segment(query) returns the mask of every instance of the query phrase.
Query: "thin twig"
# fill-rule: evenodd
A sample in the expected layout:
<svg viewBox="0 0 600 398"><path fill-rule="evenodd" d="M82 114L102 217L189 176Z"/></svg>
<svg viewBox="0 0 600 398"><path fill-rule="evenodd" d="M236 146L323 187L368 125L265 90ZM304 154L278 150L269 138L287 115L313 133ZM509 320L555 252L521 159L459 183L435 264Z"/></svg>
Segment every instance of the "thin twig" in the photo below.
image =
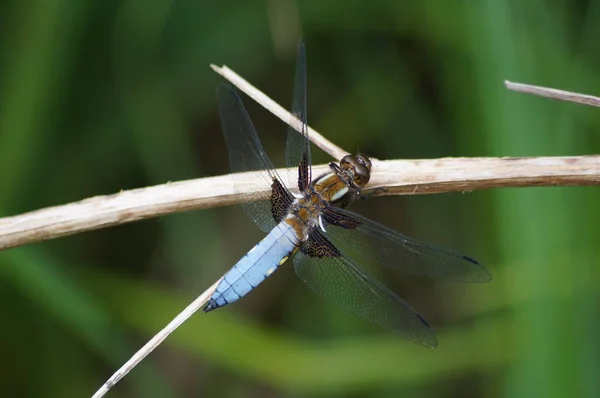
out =
<svg viewBox="0 0 600 398"><path fill-rule="evenodd" d="M216 72L232 83L239 89L257 102L287 124L295 128L301 125L293 115L281 106L267 96L225 65L221 67L211 64L210 67ZM349 153L328 140L315 130L308 126L308 132L310 140L325 152L331 155L334 159L338 160Z"/></svg>
<svg viewBox="0 0 600 398"><path fill-rule="evenodd" d="M206 303L216 288L221 279L220 279L199 296L182 311L166 326L151 339L126 362L120 369L115 372L93 396L92 398L98 398L102 397L119 381L127 374L170 335L174 331Z"/></svg>
<svg viewBox="0 0 600 398"><path fill-rule="evenodd" d="M594 96L577 93L527 84L520 83L516 83L505 80L505 84L508 89L519 92L526 93L552 99L570 102L597 107L600 107L600 98Z"/></svg>

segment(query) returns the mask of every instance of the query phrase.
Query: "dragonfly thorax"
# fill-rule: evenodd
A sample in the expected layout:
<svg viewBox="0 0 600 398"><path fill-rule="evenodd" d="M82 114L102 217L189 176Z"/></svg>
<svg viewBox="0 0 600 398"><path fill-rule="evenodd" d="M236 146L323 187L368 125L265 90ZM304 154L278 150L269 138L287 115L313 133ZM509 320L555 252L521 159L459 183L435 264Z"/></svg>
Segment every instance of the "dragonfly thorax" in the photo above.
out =
<svg viewBox="0 0 600 398"><path fill-rule="evenodd" d="M320 193L311 186L302 196L294 200L284 221L294 228L296 234L301 241L307 241L309 233L311 228L320 228L324 230L321 218L321 214L328 204L327 199L323 197Z"/></svg>
<svg viewBox="0 0 600 398"><path fill-rule="evenodd" d="M340 207L346 207L355 199L360 196L361 190L370 180L371 162L367 157L359 153L355 156L349 155L343 157L338 164L334 162L330 163L331 172L315 179L311 184L315 191L327 202Z"/></svg>

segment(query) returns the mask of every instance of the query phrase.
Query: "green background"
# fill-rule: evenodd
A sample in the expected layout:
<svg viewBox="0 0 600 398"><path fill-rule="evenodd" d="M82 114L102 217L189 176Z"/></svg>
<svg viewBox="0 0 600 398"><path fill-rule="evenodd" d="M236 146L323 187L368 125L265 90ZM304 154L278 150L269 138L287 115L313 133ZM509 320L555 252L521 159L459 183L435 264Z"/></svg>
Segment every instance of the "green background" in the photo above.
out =
<svg viewBox="0 0 600 398"><path fill-rule="evenodd" d="M452 156L553 156L594 154L600 151L600 110L506 91L504 79L600 95L600 1L297 1L117 1L15 0L0 2L0 217L106 194L173 181L228 173L227 154L220 129L215 94L221 79L207 65L225 63L284 106L291 104L297 39L303 37L308 48L308 122L335 143L352 152L358 149L380 159L429 158ZM353 209L413 237L464 251L484 263L495 274L491 284L466 285L406 276L391 270L366 266L368 271L420 310L436 329L440 347L430 351L376 328L319 299L295 276L289 263L242 301L213 313L195 315L107 395L120 397L600 397L600 308L599 189L595 187L501 189L452 194L377 198L357 204ZM264 236L238 208L222 208L177 214L0 252L0 390L3 396L44 397L89 397L118 367L197 295L211 284ZM286 126L247 97L243 98L264 145L276 164L281 166ZM332 160L318 149L313 149L315 163Z"/></svg>

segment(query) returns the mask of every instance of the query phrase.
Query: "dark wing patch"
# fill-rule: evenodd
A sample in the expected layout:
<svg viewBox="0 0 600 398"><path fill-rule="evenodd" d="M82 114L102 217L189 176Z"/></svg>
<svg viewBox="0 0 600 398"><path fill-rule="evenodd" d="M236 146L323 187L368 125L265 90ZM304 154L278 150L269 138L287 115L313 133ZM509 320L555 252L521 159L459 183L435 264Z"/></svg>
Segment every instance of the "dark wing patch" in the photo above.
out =
<svg viewBox="0 0 600 398"><path fill-rule="evenodd" d="M340 257L341 253L320 231L313 228L309 233L309 237L306 242L305 241L301 247L301 251L307 255L314 258L335 257Z"/></svg>
<svg viewBox="0 0 600 398"><path fill-rule="evenodd" d="M346 229L354 229L358 227L359 223L358 221L349 215L344 214L339 212L335 212L329 205L322 213L322 218L327 224L339 227Z"/></svg>
<svg viewBox="0 0 600 398"><path fill-rule="evenodd" d="M271 212L274 220L278 223L282 221L287 214L290 207L293 202L294 198L292 194L284 187L280 180L274 178L271 187L271 195L270 199L271 207Z"/></svg>
<svg viewBox="0 0 600 398"><path fill-rule="evenodd" d="M300 162L298 166L298 187L301 192L305 191L308 187L311 181L310 172L310 162L308 153L303 153Z"/></svg>

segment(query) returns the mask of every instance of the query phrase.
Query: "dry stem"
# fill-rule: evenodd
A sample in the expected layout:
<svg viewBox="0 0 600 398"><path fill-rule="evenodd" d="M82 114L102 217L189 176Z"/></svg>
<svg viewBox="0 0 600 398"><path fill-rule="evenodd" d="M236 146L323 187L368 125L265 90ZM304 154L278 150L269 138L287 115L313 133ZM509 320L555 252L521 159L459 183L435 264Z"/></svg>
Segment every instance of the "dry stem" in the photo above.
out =
<svg viewBox="0 0 600 398"><path fill-rule="evenodd" d="M243 187L243 192L236 192L230 175L211 177L170 183L126 191L111 195L93 197L77 202L43 209L15 216L0 219L0 250L134 221L185 211L237 204L244 202L247 193L265 191L265 187L256 183L261 178L253 178L252 173L248 173L247 186ZM530 186L583 186L600 184L600 155L575 157L486 158L449 158L426 160L404 160L374 161L370 187L364 193L376 190L373 195L425 194L485 189ZM327 169L326 165L315 166L315 175ZM287 175L286 169L280 169L280 175Z"/></svg>
<svg viewBox="0 0 600 398"><path fill-rule="evenodd" d="M531 85L520 83L516 83L506 80L505 84L508 89L515 91L539 96L551 99L577 103L596 107L600 107L600 99L599 97L566 91L538 86Z"/></svg>

